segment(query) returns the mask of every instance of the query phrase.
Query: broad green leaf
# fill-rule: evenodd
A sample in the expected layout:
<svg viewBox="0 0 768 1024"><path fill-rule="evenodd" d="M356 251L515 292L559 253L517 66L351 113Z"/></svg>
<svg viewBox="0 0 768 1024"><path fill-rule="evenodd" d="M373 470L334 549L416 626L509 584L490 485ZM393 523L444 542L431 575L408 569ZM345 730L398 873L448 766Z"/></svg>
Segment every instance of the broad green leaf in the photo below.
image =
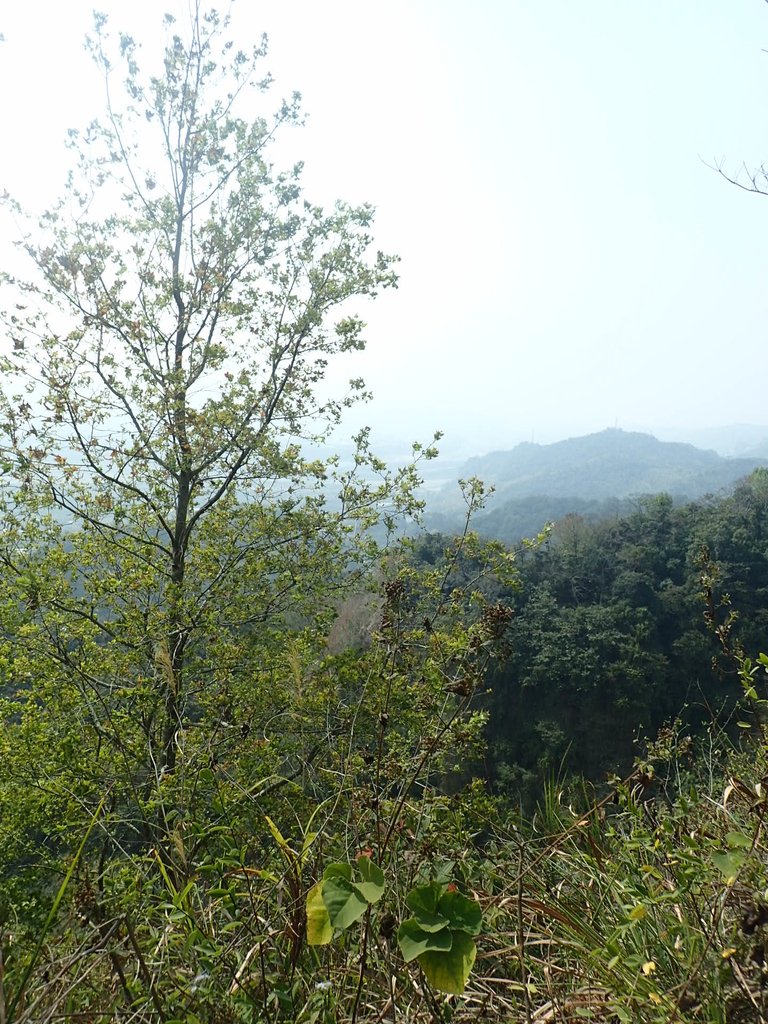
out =
<svg viewBox="0 0 768 1024"><path fill-rule="evenodd" d="M375 903L380 899L384 891L385 881L383 871L367 856L362 855L357 858L358 872L362 880L354 883L356 888L369 903Z"/></svg>
<svg viewBox="0 0 768 1024"><path fill-rule="evenodd" d="M332 940L333 930L330 920L329 914L324 901L322 892L325 881L319 880L308 893L306 903L307 925L307 940L310 945L323 945L328 943Z"/></svg>
<svg viewBox="0 0 768 1024"><path fill-rule="evenodd" d="M450 930L446 928L437 932L431 932L420 928L416 918L409 918L400 925L397 936L400 949L405 961L409 962L427 951L438 951L447 952L451 947L453 939Z"/></svg>
<svg viewBox="0 0 768 1024"><path fill-rule="evenodd" d="M414 913L414 918L422 930L426 932L435 933L449 927L451 923L447 917L441 914L431 914L425 911L418 911Z"/></svg>
<svg viewBox="0 0 768 1024"><path fill-rule="evenodd" d="M324 879L322 886L322 898L327 909L331 924L335 929L343 930L349 927L363 916L369 905L353 884L340 875L334 875Z"/></svg>
<svg viewBox="0 0 768 1024"><path fill-rule="evenodd" d="M473 935L480 934L482 919L482 908L476 900L468 898L456 890L443 894L439 901L438 908L439 912L448 918L452 929L459 929Z"/></svg>
<svg viewBox="0 0 768 1024"><path fill-rule="evenodd" d="M447 993L459 994L463 992L476 958L476 945L472 938L463 931L455 931L453 935L452 947L446 952L427 951L419 956L419 962L427 979L435 988Z"/></svg>
<svg viewBox="0 0 768 1024"><path fill-rule="evenodd" d="M323 873L323 879L327 879L333 877L341 877L351 882L352 877L352 868L350 864L346 863L330 863L325 869Z"/></svg>
<svg viewBox="0 0 768 1024"><path fill-rule="evenodd" d="M405 901L407 905L416 915L423 914L427 916L436 914L439 900L444 890L443 886L434 882L412 889L408 894Z"/></svg>
<svg viewBox="0 0 768 1024"><path fill-rule="evenodd" d="M746 854L740 850L733 850L726 853L713 854L712 859L714 865L721 873L728 882L734 879L745 862L747 858Z"/></svg>
<svg viewBox="0 0 768 1024"><path fill-rule="evenodd" d="M739 832L732 831L732 832L727 833L726 838L727 845L731 848L741 848L750 849L752 845L752 841L750 838Z"/></svg>

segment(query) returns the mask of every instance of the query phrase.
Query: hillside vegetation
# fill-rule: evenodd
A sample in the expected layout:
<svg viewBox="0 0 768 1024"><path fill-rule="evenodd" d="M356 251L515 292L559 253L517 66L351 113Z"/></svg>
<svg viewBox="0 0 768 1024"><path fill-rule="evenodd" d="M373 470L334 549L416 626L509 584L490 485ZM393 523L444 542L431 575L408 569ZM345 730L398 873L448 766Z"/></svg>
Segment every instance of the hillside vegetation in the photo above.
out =
<svg viewBox="0 0 768 1024"><path fill-rule="evenodd" d="M476 517L475 528L484 535L515 544L524 537L535 535L546 522L558 520L572 512L593 520L630 512L638 498L666 492L676 503L726 491L753 470L768 465L764 458L727 458L689 444L660 441L650 435L612 429L547 445L525 442L508 451L500 451L470 459L457 472L461 478L478 477L493 490L482 513ZM461 505L454 485L445 485L438 493L428 495L426 524L433 530L453 531L461 517Z"/></svg>
<svg viewBox="0 0 768 1024"><path fill-rule="evenodd" d="M388 552L372 636L361 648L329 656L317 628L284 628L271 661L249 662L250 688L210 726L201 715L186 728L173 775L145 775L140 734L121 717L121 738L103 734L83 717L85 695L36 673L5 684L1 841L6 1020L56 1020L64 1013L138 1021L520 1020L730 1021L763 1019L763 969L768 909L763 889L766 749L763 734L766 657L748 657L764 636L768 481L760 469L727 497L675 507L664 495L645 501L631 516L591 525L571 516L514 558L495 542L425 535L398 561ZM480 915L451 932L455 962L423 962L399 942L425 892L459 892ZM343 909L318 946L317 890L327 872L343 870L368 885L358 911ZM15 673L27 665L37 610L27 607L5 646L5 664ZM125 688L113 696L112 717L139 695ZM482 493L474 486L467 494L471 514ZM109 742L116 764L99 759Z"/></svg>
<svg viewBox="0 0 768 1024"><path fill-rule="evenodd" d="M411 1022L745 1022L765 1019L767 754L765 722L768 470L757 468L731 495L682 505L661 494L597 524L571 514L517 551L475 531L488 493L474 477L461 484L461 516L446 535L397 541L422 518L420 466L437 456L433 444L415 444L406 466L389 470L360 430L345 465L326 448L347 407L366 395L361 379L335 397L325 371L335 358L364 347L363 305L397 283L394 258L373 247L371 206L316 206L304 195L300 165L276 167L274 139L303 120L297 94L271 106L265 42L241 49L226 17L193 1L180 24L165 16L161 62L145 70L140 45L97 14L87 48L104 80L104 116L68 136L73 165L62 199L33 217L5 194L9 230L19 231L18 264L1 273L0 437L0 1024L288 1024ZM550 450L545 474L525 446L512 461L531 495L556 478L567 501L666 487L726 471L716 458L677 445L678 462L661 472L653 439L612 434ZM612 482L601 491L588 476L603 465ZM352 608L365 628L342 622Z"/></svg>

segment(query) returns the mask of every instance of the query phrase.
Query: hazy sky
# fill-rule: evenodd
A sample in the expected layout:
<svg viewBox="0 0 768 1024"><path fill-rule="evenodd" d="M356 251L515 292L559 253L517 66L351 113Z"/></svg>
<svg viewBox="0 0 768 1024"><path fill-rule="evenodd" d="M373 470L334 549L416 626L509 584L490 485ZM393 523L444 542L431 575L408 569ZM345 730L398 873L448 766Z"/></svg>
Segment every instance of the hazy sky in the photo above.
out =
<svg viewBox="0 0 768 1024"><path fill-rule="evenodd" d="M369 422L387 442L425 438L434 428L446 430L449 448L471 451L510 447L520 439L550 440L611 426L654 429L768 421L764 398L768 315L768 201L731 187L706 165L722 160L731 172L768 160L768 5L759 0L479 0L239 0L232 9L242 44L268 31L277 92L302 91L310 119L292 145L305 158L308 195L372 201L378 208L377 243L402 255L400 288L367 308L369 349L337 372L365 376L377 397L353 422ZM8 0L0 9L1 138L0 184L40 207L61 192L64 132L100 113L100 99L81 44L93 4L82 0ZM101 0L114 25L156 41L162 10L183 16L186 0Z"/></svg>

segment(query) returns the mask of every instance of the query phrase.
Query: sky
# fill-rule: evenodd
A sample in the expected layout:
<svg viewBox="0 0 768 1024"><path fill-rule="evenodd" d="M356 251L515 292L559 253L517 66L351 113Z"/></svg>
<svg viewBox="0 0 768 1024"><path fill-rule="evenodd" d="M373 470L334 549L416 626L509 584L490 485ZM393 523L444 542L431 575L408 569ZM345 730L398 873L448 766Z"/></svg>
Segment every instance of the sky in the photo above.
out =
<svg viewBox="0 0 768 1024"><path fill-rule="evenodd" d="M399 287L366 308L368 348L332 370L338 380L363 375L375 399L348 420L348 431L366 422L389 449L445 431L445 450L469 454L511 447L522 439L546 442L610 427L647 430L668 436L736 423L768 423L764 394L768 313L768 200L729 185L714 168L720 164L733 176L768 159L768 4L758 0L473 0L238 0L231 11L241 46L267 31L276 94L301 90L309 120L287 146L306 161L306 193L321 200L371 201L377 208L376 245L401 256ZM67 128L82 125L100 112L101 96L82 45L93 4L82 0L9 0L0 7L0 128L0 186L41 208L61 193L67 163L63 143ZM187 0L100 0L114 27L132 32L150 53L165 9L183 18Z"/></svg>

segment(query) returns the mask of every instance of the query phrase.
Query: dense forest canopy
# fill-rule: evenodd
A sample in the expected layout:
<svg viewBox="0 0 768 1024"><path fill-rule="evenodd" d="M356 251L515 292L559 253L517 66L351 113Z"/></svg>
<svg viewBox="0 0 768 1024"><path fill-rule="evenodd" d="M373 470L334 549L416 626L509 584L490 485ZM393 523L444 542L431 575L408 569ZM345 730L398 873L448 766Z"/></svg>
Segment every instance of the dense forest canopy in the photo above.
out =
<svg viewBox="0 0 768 1024"><path fill-rule="evenodd" d="M734 666L723 659L716 635L706 617L706 579L716 564L713 595L719 624L732 612L739 615L732 628L745 650L756 651L765 646L768 562L765 543L768 518L768 474L761 468L736 487L732 495L675 506L667 495L644 499L632 514L591 523L573 515L558 522L544 544L525 556L520 566L522 584L510 633L511 655L492 680L490 731L493 771L511 780L533 774L540 782L564 769L597 780L631 765L637 737L654 737L659 729L679 717L689 729L714 719L733 729L734 700L741 694Z"/></svg>

